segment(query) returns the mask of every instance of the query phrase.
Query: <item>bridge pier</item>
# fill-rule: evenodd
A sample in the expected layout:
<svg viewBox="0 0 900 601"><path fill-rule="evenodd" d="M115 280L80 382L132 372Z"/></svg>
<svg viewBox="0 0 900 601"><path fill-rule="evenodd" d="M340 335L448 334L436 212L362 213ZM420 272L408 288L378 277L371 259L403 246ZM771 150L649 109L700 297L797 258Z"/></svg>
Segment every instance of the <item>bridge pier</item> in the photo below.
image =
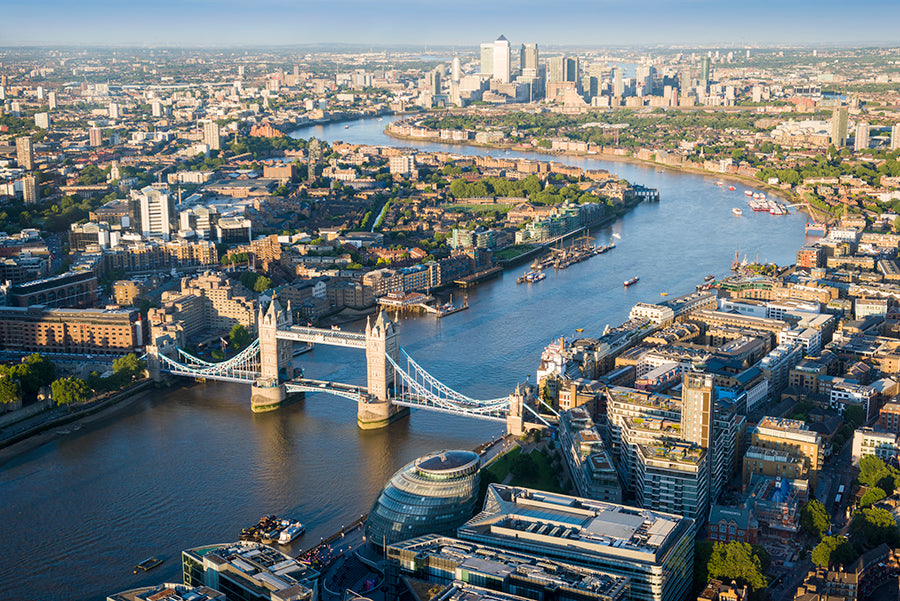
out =
<svg viewBox="0 0 900 601"><path fill-rule="evenodd" d="M396 405L387 400L374 399L370 402L359 401L358 406L357 417L358 423L358 427L365 430L385 427L392 423L409 415L409 408Z"/></svg>
<svg viewBox="0 0 900 601"><path fill-rule="evenodd" d="M297 392L287 393L285 384L269 379L261 378L251 385L251 411L254 413L261 413L275 410L288 403L298 400L302 400L305 396L303 392Z"/></svg>

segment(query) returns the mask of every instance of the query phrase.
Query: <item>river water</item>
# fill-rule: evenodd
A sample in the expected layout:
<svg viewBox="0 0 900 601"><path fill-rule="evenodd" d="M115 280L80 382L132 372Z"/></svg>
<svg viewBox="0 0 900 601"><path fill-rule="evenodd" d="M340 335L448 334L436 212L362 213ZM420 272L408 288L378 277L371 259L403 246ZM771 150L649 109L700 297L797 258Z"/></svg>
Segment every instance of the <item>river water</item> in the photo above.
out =
<svg viewBox="0 0 900 601"><path fill-rule="evenodd" d="M320 393L271 414L251 415L248 386L209 383L154 393L68 434L0 465L0 597L4 599L101 599L111 592L162 581L180 581L180 551L193 546L235 540L241 529L268 512L294 516L308 524L308 532L294 547L303 549L367 512L379 489L393 472L422 453L445 448L470 448L503 432L500 424L419 411L381 431L361 431L356 428L354 403ZM499 398L536 370L541 349L558 336L573 336L577 327L587 336L598 336L605 325L622 323L635 301L658 302L662 291L673 296L689 292L709 273L726 274L735 253L782 264L791 263L804 240L803 215L779 217L749 211L740 185L735 193L714 185L715 178L574 157L559 160L589 168L605 168L631 181L660 189L661 203L641 205L614 224L593 232L602 244L618 233L617 248L531 285L516 285L517 272L509 272L468 292L470 309L439 320L429 316L405 319L399 326L401 344L425 369L450 386L475 398ZM296 359L309 377L360 383L364 382L363 352L320 347ZM386 118L305 128L294 135L369 144L407 145L383 136ZM132 566L152 554L167 561L149 574L132 575ZM469 155L486 151L458 146L416 144L424 150L442 149ZM640 283L625 290L622 281L639 275ZM743 218L732 217L731 207L745 208Z"/></svg>

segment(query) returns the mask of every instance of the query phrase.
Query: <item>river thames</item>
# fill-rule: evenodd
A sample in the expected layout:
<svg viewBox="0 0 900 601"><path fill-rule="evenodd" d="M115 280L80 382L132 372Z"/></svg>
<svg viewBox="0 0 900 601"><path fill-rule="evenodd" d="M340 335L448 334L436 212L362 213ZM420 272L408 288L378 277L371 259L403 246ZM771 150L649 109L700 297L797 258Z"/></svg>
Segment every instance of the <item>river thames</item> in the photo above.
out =
<svg viewBox="0 0 900 601"><path fill-rule="evenodd" d="M295 517L308 524L308 532L293 549L305 548L366 512L386 479L405 463L426 452L448 448L471 448L503 432L502 424L419 411L381 431L358 431L354 403L318 393L271 414L251 414L248 386L210 383L156 392L79 429L67 428L56 440L13 458L0 467L0 530L4 546L0 559L2 599L100 599L118 590L165 581L181 582L180 551L194 546L236 540L240 530L268 512ZM715 178L582 158L553 157L558 161L590 168L605 168L632 182L660 189L661 202L641 205L615 223L593 231L599 243L606 243L615 232L617 248L531 285L516 285L517 271L511 271L468 292L470 309L439 320L429 316L407 318L399 325L401 344L417 362L446 384L474 398L499 398L530 375L532 382L541 351L553 338L574 336L576 328L584 328L583 336L599 336L606 324L621 324L636 301L659 302L662 291L672 296L691 292L706 274L726 275L736 250L752 259L790 265L805 239L802 214L779 217L748 211L741 184L735 192L714 185ZM296 359L309 377L362 384L365 370L362 351L320 347ZM381 133L390 117L305 128L294 135L367 144L408 146ZM150 574L132 575L132 566L152 554L167 560ZM447 150L461 154L488 153L484 149L416 143L421 150ZM635 275L641 280L627 290L621 283ZM744 217L733 217L731 207L744 207ZM549 157L490 151L508 156ZM363 321L343 328L362 329Z"/></svg>

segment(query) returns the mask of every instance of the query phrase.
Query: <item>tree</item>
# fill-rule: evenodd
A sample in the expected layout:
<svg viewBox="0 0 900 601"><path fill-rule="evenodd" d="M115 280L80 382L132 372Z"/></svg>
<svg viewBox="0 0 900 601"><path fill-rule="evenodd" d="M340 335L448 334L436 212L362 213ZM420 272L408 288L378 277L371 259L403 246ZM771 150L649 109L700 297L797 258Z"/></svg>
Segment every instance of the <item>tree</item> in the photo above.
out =
<svg viewBox="0 0 900 601"><path fill-rule="evenodd" d="M818 540L820 540L829 527L831 517L824 505L816 499L813 499L804 505L801 511L800 520L801 527L807 532Z"/></svg>
<svg viewBox="0 0 900 601"><path fill-rule="evenodd" d="M229 339L234 349L239 350L246 347L252 342L251 337L245 326L241 324L235 324L232 328L229 334Z"/></svg>
<svg viewBox="0 0 900 601"><path fill-rule="evenodd" d="M865 494L861 498L859 504L862 508L870 507L870 506L886 497L885 491L878 487L872 487L867 490Z"/></svg>
<svg viewBox="0 0 900 601"><path fill-rule="evenodd" d="M735 580L742 584L746 584L753 592L767 588L768 582L764 574L763 563L759 553L749 544L732 541L728 543L715 542L707 567L707 573L708 579Z"/></svg>
<svg viewBox="0 0 900 601"><path fill-rule="evenodd" d="M845 408L844 415L843 416L846 422L850 423L852 428L854 429L866 421L865 411L862 406L856 405L850 405Z"/></svg>
<svg viewBox="0 0 900 601"><path fill-rule="evenodd" d="M0 377L0 404L8 404L13 403L21 399L21 388L19 382L10 376L7 375Z"/></svg>
<svg viewBox="0 0 900 601"><path fill-rule="evenodd" d="M51 385L52 396L57 405L70 405L74 403L82 402L87 399L89 391L87 384L84 380L74 377L69 377L55 380Z"/></svg>
<svg viewBox="0 0 900 601"><path fill-rule="evenodd" d="M24 363L30 367L33 372L37 382L41 386L46 386L53 382L56 378L56 367L53 362L45 358L38 353L34 353L25 358Z"/></svg>
<svg viewBox="0 0 900 601"><path fill-rule="evenodd" d="M855 514L851 523L851 532L854 536L854 540L858 539L866 549L885 543L892 547L896 546L900 540L900 534L896 523L890 511L875 507L863 509Z"/></svg>
<svg viewBox="0 0 900 601"><path fill-rule="evenodd" d="M811 554L811 559L813 563L821 567L829 567L833 565L848 565L856 559L857 555L856 551L846 538L839 536L826 536L822 540L813 550Z"/></svg>
<svg viewBox="0 0 900 601"><path fill-rule="evenodd" d="M253 290L259 293L263 292L267 290L271 287L272 281L267 277L263 276L259 276L256 280L253 286Z"/></svg>
<svg viewBox="0 0 900 601"><path fill-rule="evenodd" d="M132 353L117 359L113 363L113 372L121 377L126 381L131 381L137 377L141 376L146 368L146 363L142 360L138 358Z"/></svg>

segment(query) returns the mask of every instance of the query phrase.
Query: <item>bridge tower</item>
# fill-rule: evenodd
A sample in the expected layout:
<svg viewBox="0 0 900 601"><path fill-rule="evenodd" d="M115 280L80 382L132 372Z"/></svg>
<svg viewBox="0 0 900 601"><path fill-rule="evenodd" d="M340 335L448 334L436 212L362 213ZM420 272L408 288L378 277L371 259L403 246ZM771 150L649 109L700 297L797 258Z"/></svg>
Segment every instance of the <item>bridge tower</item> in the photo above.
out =
<svg viewBox="0 0 900 601"><path fill-rule="evenodd" d="M366 328L366 357L368 400L358 403L358 426L363 429L373 429L383 427L401 417L408 415L408 408L397 407L390 402L394 381L394 367L387 359L388 355L397 362L399 358L399 344L397 328L394 323L386 319L384 312L380 312L374 322L368 317Z"/></svg>
<svg viewBox="0 0 900 601"><path fill-rule="evenodd" d="M509 395L509 408L507 416L507 435L520 436L525 432L525 405L532 406L536 403L534 387L527 383L517 385L515 391Z"/></svg>
<svg viewBox="0 0 900 601"><path fill-rule="evenodd" d="M251 411L256 412L263 412L276 409L288 399L282 378L290 380L293 376L292 359L293 343L288 340L278 340L276 330L289 328L293 322L289 300L286 308L282 308L278 299L274 295L267 308L260 307L257 322L260 347L260 376L252 386L251 393Z"/></svg>

